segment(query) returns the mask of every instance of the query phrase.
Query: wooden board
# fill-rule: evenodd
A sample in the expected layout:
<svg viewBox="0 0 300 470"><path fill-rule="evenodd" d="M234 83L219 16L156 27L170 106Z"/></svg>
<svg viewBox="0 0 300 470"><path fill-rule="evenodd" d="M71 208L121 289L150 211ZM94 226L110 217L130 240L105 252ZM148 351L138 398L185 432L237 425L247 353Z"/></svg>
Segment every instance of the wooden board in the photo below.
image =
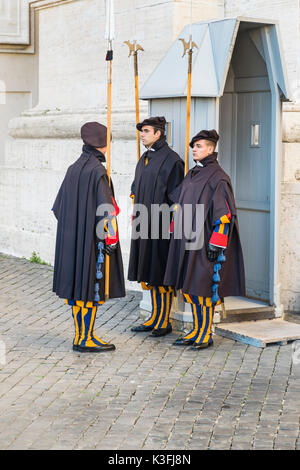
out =
<svg viewBox="0 0 300 470"><path fill-rule="evenodd" d="M247 298L243 297L225 297L224 301L225 313L221 305L216 306L215 311L221 314L221 323L228 323L246 321L262 320L271 319L275 318L275 307L268 305L268 303L257 300Z"/></svg>
<svg viewBox="0 0 300 470"><path fill-rule="evenodd" d="M282 345L295 340L300 339L300 325L280 319L274 319L270 320L263 320L244 322L236 322L234 323L215 325L215 334L258 347L265 347L268 345L277 343Z"/></svg>

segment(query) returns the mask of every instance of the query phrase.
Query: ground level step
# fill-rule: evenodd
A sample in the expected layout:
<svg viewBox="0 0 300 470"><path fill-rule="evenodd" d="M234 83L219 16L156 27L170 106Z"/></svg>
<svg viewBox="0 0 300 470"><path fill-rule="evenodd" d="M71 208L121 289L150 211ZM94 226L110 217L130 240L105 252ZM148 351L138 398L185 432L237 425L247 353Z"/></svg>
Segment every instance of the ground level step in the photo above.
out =
<svg viewBox="0 0 300 470"><path fill-rule="evenodd" d="M270 320L263 320L244 322L238 322L227 324L219 324L214 327L215 334L248 344L263 348L271 344L278 344L282 345L292 341L299 340L300 338L300 325L277 318Z"/></svg>

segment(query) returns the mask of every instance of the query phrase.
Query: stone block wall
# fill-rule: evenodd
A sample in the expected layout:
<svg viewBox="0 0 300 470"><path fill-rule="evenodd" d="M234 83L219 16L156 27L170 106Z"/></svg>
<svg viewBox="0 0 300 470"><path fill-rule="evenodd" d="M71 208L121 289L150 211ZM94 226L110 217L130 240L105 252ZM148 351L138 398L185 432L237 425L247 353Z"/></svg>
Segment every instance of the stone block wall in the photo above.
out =
<svg viewBox="0 0 300 470"><path fill-rule="evenodd" d="M26 32L20 36L19 44L1 44L0 29L0 251L19 256L29 257L36 250L44 260L53 263L56 225L51 209L53 201L68 166L80 155L81 143L79 136L80 126L88 120L106 121L106 66L105 62L106 44L104 37L105 21L104 0L36 0L31 2L30 44L26 44ZM140 86L151 73L181 30L192 18L193 22L240 15L278 20L289 80L295 103L300 102L299 49L299 2L295 0L194 0L191 7L190 0L115 0L116 36L114 43L112 105L113 111L112 177L124 217L120 220L120 230L125 236L122 245L126 274L129 249L128 228L130 221L129 194L136 160L133 64L124 41L136 38L146 51L139 54ZM281 257L280 276L282 303L287 310L300 312L299 277L298 271L300 247L299 232L295 215L299 212L300 108L295 105L284 107L281 239ZM147 115L147 103L141 102L141 119ZM29 6L27 0L19 4L26 10ZM2 0L1 5L12 5L11 0ZM127 287L136 288L135 284L127 283Z"/></svg>

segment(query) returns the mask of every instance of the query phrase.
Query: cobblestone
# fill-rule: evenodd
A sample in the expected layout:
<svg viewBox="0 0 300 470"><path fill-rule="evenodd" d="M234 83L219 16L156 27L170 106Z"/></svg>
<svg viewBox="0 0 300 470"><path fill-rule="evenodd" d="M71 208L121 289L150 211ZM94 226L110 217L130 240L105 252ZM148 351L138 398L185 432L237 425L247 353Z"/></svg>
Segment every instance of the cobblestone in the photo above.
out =
<svg viewBox="0 0 300 470"><path fill-rule="evenodd" d="M130 328L139 318L140 293L130 290L124 299L110 300L99 308L96 323L97 334L117 346L116 352L104 354L80 354L72 351L73 325L70 309L51 292L53 271L51 267L31 263L23 259L0 255L0 340L4 342L6 351L5 362L0 368L0 449L210 449L300 449L299 419L300 365L293 364L291 344L260 349L217 336L214 336L215 347L196 352L188 348L177 348L172 345L177 332L162 338L153 339L146 333L139 334L131 332Z"/></svg>

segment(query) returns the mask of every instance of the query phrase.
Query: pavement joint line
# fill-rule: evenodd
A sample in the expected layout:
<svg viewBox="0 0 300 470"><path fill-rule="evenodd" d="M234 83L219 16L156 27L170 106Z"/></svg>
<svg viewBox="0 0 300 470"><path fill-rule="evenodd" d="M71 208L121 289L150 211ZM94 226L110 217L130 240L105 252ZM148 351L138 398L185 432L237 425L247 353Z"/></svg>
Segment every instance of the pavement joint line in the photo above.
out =
<svg viewBox="0 0 300 470"><path fill-rule="evenodd" d="M9 448L18 438L27 428L23 428L17 435L10 443L8 447ZM28 387L28 390L43 380L43 377L40 377L38 380ZM41 395L38 395L38 397L32 401L31 405L38 399L40 399ZM15 419L9 424L11 424L15 421L20 417L20 414L15 417ZM21 416L25 414L28 410L26 408L21 414ZM50 389L46 389L42 394L50 390L51 387L48 388ZM37 368L41 365L39 363L36 368L34 370L39 369ZM55 367L55 363L52 368L50 370L54 368ZM54 401L56 398L53 399L53 400ZM53 383L52 386L54 385ZM29 427L28 425L27 427Z"/></svg>
<svg viewBox="0 0 300 470"><path fill-rule="evenodd" d="M200 381L203 377L208 369L210 362L212 362L214 357L217 352L219 345L211 354L209 360L206 365L205 368L200 375L200 376L197 377L192 390L191 391L190 395L191 397L193 393L196 389ZM203 409L206 402L206 399L203 400L202 406L198 412L195 416L192 426L192 429L191 434L188 440L187 441L186 446L188 446L193 434L195 423L200 415L202 410ZM169 438L166 443L166 448L167 446L169 441L172 436L172 430L171 430ZM209 396L210 392L208 391L206 398ZM235 346L233 342L232 347ZM198 350L198 356L200 352ZM214 385L212 389L214 388L215 384L214 382ZM174 428L176 424L175 422L174 426ZM195 359L196 361L196 357L195 355ZM180 412L178 415L179 416Z"/></svg>
<svg viewBox="0 0 300 470"><path fill-rule="evenodd" d="M300 417L299 415L298 424L298 433L295 444L295 448L297 449L299 448L300 440Z"/></svg>
<svg viewBox="0 0 300 470"><path fill-rule="evenodd" d="M230 449L300 449L300 433L299 408L297 398L300 391L299 370L292 361L292 346L277 345L263 350L224 338L216 337L214 348L196 353L186 348L173 348L172 343L174 335L154 339L147 335L131 332L130 328L139 317L140 292L129 291L123 300L112 299L99 308L96 323L101 335L116 344L118 351L109 355L88 355L72 352L73 324L68 306L51 291L53 268L8 256L4 257L0 255L0 280L1 336L6 346L6 365L0 368L1 395L0 399L1 427L0 448L19 449L127 449L228 449L230 443Z"/></svg>
<svg viewBox="0 0 300 470"><path fill-rule="evenodd" d="M255 370L254 371L250 380L250 383L241 403L240 412L237 417L236 420L230 442L230 447L229 447L231 450L233 440L236 434L242 412L245 405L247 401L247 399L251 390L253 381L255 377L258 370L261 357L263 353L263 348L261 348Z"/></svg>
<svg viewBox="0 0 300 470"><path fill-rule="evenodd" d="M145 444L147 439L151 432L151 431L159 418L161 414L161 412L156 418L153 423L153 425L144 440L143 441L142 446L143 448ZM170 390L169 394L164 404L164 409L167 404L171 396L173 391L176 387L176 384L174 388ZM146 401L144 404L144 406L140 414L140 415L135 422L134 425L137 423L146 407L150 400L149 399L147 403ZM161 381L160 380L152 390L152 394L155 393L155 392L161 383ZM168 350L166 350L164 356L161 358L160 363L167 354ZM183 351L182 350L180 356L185 352ZM172 366L168 369L170 370L173 366Z"/></svg>
<svg viewBox="0 0 300 470"><path fill-rule="evenodd" d="M277 350L275 356L273 367L270 378L269 379L267 387L262 404L261 408L258 415L258 419L253 435L251 443L252 447L254 446L255 442L255 437L258 430L258 427L261 421L261 417L264 406L270 387L272 378L274 375L274 374L276 367L278 356L278 355L280 351L280 347L277 347ZM274 444L273 447L274 449Z"/></svg>
<svg viewBox="0 0 300 470"><path fill-rule="evenodd" d="M59 377L57 381L52 384L51 387L50 387L46 389L42 392L42 396L45 393L49 392L50 389L60 380L61 380L61 377ZM78 377L84 373L86 369L86 368L90 367L90 363L88 363L84 366L84 370L80 373L79 372ZM55 362L53 362L53 368L52 366L51 370L57 366L63 359L60 359ZM46 364L46 362L43 362L39 365L43 364ZM71 386L74 384L70 383L70 387ZM70 369L70 368L71 367L67 368ZM65 393L65 392L66 391L62 392ZM72 364L74 363L73 361Z"/></svg>
<svg viewBox="0 0 300 470"><path fill-rule="evenodd" d="M223 363L223 367L220 370L213 383L213 386L207 392L199 411L193 424L191 433L190 438L187 443L187 447L193 438L193 435L195 431L195 425L198 419L201 415L205 406L208 401L210 395L215 388L217 382L220 375L224 369L225 366L229 357L233 350L236 343L234 342L233 342L229 351L228 351ZM213 361L215 354L211 357L212 361ZM209 369L207 368L203 375L205 375L205 372ZM207 448L209 448L208 443L207 444ZM215 353L217 352L216 350ZM200 382L200 377L199 380Z"/></svg>
<svg viewBox="0 0 300 470"><path fill-rule="evenodd" d="M273 442L273 449L275 449L277 437L278 437L280 426L280 419L282 415L283 411L283 408L285 400L286 395L288 390L289 384L289 378L291 377L293 366L293 361L291 357L291 359L290 366L285 389L284 392L281 404L281 407L278 419L278 423L274 437ZM278 354L276 355L279 355L280 349L279 347L278 349ZM295 442L295 450L296 448L296 443L297 439Z"/></svg>
<svg viewBox="0 0 300 470"><path fill-rule="evenodd" d="M101 389L100 394L111 379L112 378L108 378L108 379L103 385ZM78 438L79 442L81 438L85 436L84 435L87 431L87 430ZM124 362L120 364L119 369L123 366L126 361L125 359ZM95 421L99 420L99 417L97 417L96 416ZM78 443L76 443L75 446L76 449L78 447ZM99 443L94 445L94 447L98 447L96 446L100 444ZM137 346L133 352L131 354L136 350L139 345L137 345ZM125 343L129 341L130 338L129 337ZM99 373L99 370L96 374L101 373L101 369ZM106 409L108 408L109 404L109 402L106 407ZM88 426L94 425L94 421L93 423ZM92 383L92 379L93 380L92 378L89 383ZM106 365L105 363L103 367L107 366ZM94 396L94 400L96 397L97 396ZM147 338L144 338L144 342L145 340ZM128 314L129 315L131 312L128 313ZM112 401L114 397L113 397L111 401ZM153 347L155 346L154 344ZM110 427L111 428L112 424ZM59 437L58 440L59 442ZM89 404L88 406L90 406ZM95 359L96 361L96 358Z"/></svg>
<svg viewBox="0 0 300 470"><path fill-rule="evenodd" d="M219 414L212 428L211 434L209 438L208 445L208 449L209 447L214 434L214 431L219 419L226 402L227 398L231 395L232 390L238 376L238 374L246 356L247 352L249 348L249 345L246 345L246 347L244 350L241 360L240 365L235 374L231 383L231 386L228 392L225 396L222 402ZM227 355L223 370L225 370L224 369L229 358L230 353L229 355Z"/></svg>
<svg viewBox="0 0 300 470"><path fill-rule="evenodd" d="M155 348L156 344L157 343L153 342L152 348L150 348L148 352L148 357ZM147 375L143 379L144 381L146 377L150 375L155 367L155 363L154 365ZM144 400L144 405L141 412L139 413L141 414L146 407L146 403ZM104 438L106 436L114 423L113 422L112 424L105 434ZM146 335L143 339L142 343L143 343L147 340L147 336ZM140 416L136 419L132 427L133 428L138 420ZM102 438L95 446L95 448L100 445ZM144 361L144 360L148 358L143 358L139 366L140 367ZM130 354L132 355L133 353L136 349ZM131 397L136 393L135 391L135 393L131 395ZM152 392L154 387L155 389L155 385L152 389ZM121 416L123 412L119 415ZM128 400L127 405L129 402ZM162 358L158 359L161 360L161 359ZM126 381L125 379L124 383ZM122 441L123 442L124 438Z"/></svg>

